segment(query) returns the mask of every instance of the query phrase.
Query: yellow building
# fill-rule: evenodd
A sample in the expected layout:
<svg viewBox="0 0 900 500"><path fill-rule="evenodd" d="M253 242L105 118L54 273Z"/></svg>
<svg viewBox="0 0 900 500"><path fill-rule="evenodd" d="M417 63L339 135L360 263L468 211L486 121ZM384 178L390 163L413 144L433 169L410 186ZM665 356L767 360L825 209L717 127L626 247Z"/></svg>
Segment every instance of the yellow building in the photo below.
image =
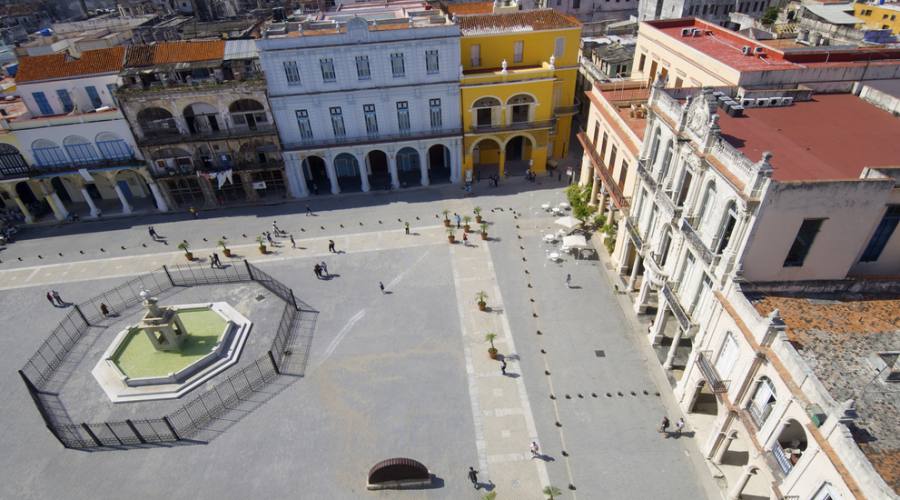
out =
<svg viewBox="0 0 900 500"><path fill-rule="evenodd" d="M862 20L865 24L866 28L873 29L891 29L892 33L896 34L900 34L900 4L896 3L882 5L867 3L857 3L853 5L854 12L854 16Z"/></svg>
<svg viewBox="0 0 900 500"><path fill-rule="evenodd" d="M530 168L536 173L545 172L548 163L565 156L568 150L572 118L576 111L575 92L581 25L576 19L550 9L521 11L494 4L492 13L455 16L461 31L461 106L464 140L463 169L467 180L485 178L491 175L522 175Z"/></svg>

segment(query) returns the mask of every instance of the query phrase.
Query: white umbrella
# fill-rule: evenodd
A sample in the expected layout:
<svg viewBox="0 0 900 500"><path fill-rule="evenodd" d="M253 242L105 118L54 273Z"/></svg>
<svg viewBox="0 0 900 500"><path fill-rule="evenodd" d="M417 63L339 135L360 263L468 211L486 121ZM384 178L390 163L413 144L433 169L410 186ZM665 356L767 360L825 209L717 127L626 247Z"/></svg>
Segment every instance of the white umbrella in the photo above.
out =
<svg viewBox="0 0 900 500"><path fill-rule="evenodd" d="M566 216L556 219L555 223L562 226L568 230L571 230L581 225L583 223L574 217L570 216Z"/></svg>
<svg viewBox="0 0 900 500"><path fill-rule="evenodd" d="M563 239L563 246L574 249L581 249L588 248L588 245L586 239L583 235L573 235L569 236L565 236Z"/></svg>

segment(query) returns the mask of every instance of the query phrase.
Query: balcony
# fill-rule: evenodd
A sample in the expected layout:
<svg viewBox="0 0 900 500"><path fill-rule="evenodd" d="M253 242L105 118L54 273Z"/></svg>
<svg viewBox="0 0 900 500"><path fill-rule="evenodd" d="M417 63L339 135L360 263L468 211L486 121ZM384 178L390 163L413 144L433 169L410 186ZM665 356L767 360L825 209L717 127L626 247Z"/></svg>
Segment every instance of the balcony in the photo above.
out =
<svg viewBox="0 0 900 500"><path fill-rule="evenodd" d="M582 146L583 150L587 153L590 160L595 171L599 173L605 187L611 198L618 209L624 211L628 210L629 204L619 186L612 177L607 167L596 151L596 146L588 138L584 132L578 132L577 137ZM632 238L637 237L635 245L640 249L641 248L639 235L635 232ZM630 231L635 228L633 226L628 230ZM626 224L631 222L626 220Z"/></svg>
<svg viewBox="0 0 900 500"><path fill-rule="evenodd" d="M189 83L185 81L169 81L165 82L155 81L147 85L139 84L121 86L115 90L118 97L130 97L143 93L188 92L207 90L226 91L230 88L241 87L252 87L265 90L265 80L261 74L250 78L229 80L218 80L213 77L193 80Z"/></svg>
<svg viewBox="0 0 900 500"><path fill-rule="evenodd" d="M643 243L638 230L631 216L624 218L627 233L635 246L638 253L642 252Z"/></svg>
<svg viewBox="0 0 900 500"><path fill-rule="evenodd" d="M637 171L642 181L650 187L650 191L655 193L658 187L656 182L653 178L651 174L647 169L645 164L646 160L644 159L639 159L637 165Z"/></svg>
<svg viewBox="0 0 900 500"><path fill-rule="evenodd" d="M747 411L750 416L753 423L759 430L763 425L774 407L774 402L761 407L752 403L747 407Z"/></svg>
<svg viewBox="0 0 900 500"><path fill-rule="evenodd" d="M705 244L687 217L682 217L680 228L690 246L701 258L708 266L713 266L716 257L712 252Z"/></svg>
<svg viewBox="0 0 900 500"><path fill-rule="evenodd" d="M147 166L144 161L134 157L129 158L113 159L97 159L86 162L68 162L45 166L37 165L31 167L29 174L33 177L39 177L46 174L73 173L81 169L87 169L88 171L115 168L138 168Z"/></svg>
<svg viewBox="0 0 900 500"><path fill-rule="evenodd" d="M314 149L323 149L331 147L346 146L413 140L429 139L461 135L461 128L445 128L443 129L433 129L415 132L387 134L368 134L363 136L343 137L312 138L295 142L287 142L282 144L284 150L300 151Z"/></svg>
<svg viewBox="0 0 900 500"><path fill-rule="evenodd" d="M205 164L200 159L193 159L191 164L186 164L173 167L168 167L164 169L157 167L151 169L151 176L158 179L182 176L188 175L189 176L195 175L197 171L210 172L229 170L237 171L256 170L279 168L284 168L284 161L281 159L267 159L266 161L252 160L238 160L227 162L220 162Z"/></svg>
<svg viewBox="0 0 900 500"><path fill-rule="evenodd" d="M776 440L770 452L772 457L780 470L785 476L791 472L793 465L779 442Z"/></svg>
<svg viewBox="0 0 900 500"><path fill-rule="evenodd" d="M539 65L515 67L511 66L504 70L501 68L482 68L464 70L461 80L462 86L473 85L478 85L524 81L542 79L554 79L555 70L551 68L547 61Z"/></svg>
<svg viewBox="0 0 900 500"><path fill-rule="evenodd" d="M275 135L275 125L266 123L258 124L252 128L247 127L223 126L217 130L204 130L184 135L180 130L171 128L164 128L145 130L144 137L137 140L139 146L155 146L200 141L231 139L237 139L262 135Z"/></svg>
<svg viewBox="0 0 900 500"><path fill-rule="evenodd" d="M706 381L709 387L714 394L723 393L727 391L726 385L721 379L714 365L711 360L711 351L700 351L697 357L697 364L705 381Z"/></svg>
<svg viewBox="0 0 900 500"><path fill-rule="evenodd" d="M662 289L663 296L666 298L668 304L672 311L674 316L683 330L687 331L690 328L691 324L690 318L682 306L679 299L673 289L674 283L670 282L666 282Z"/></svg>
<svg viewBox="0 0 900 500"><path fill-rule="evenodd" d="M542 121L527 121L503 124L475 125L470 127L466 132L471 134L488 133L503 132L525 130L550 129L551 133L555 129L556 119Z"/></svg>

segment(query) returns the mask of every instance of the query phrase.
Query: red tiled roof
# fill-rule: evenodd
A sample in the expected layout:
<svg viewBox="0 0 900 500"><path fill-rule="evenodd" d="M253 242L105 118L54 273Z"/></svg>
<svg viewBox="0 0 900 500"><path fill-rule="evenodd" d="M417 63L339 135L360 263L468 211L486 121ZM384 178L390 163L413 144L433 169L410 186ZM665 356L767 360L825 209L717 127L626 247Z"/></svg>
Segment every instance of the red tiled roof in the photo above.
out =
<svg viewBox="0 0 900 500"><path fill-rule="evenodd" d="M67 53L59 53L39 56L23 57L19 59L19 67L16 77L18 83L82 76L86 75L118 72L123 68L125 47L113 47L82 52L79 58L73 58Z"/></svg>
<svg viewBox="0 0 900 500"><path fill-rule="evenodd" d="M581 23L572 16L560 13L552 9L536 10L519 11L511 13L464 15L459 15L455 18L464 36L471 35L512 32L549 30L571 28L581 28Z"/></svg>
<svg viewBox="0 0 900 500"><path fill-rule="evenodd" d="M493 13L493 2L468 2L464 3L452 4L446 6L449 14L454 15L488 14Z"/></svg>
<svg viewBox="0 0 900 500"><path fill-rule="evenodd" d="M864 167L900 166L900 119L850 94L823 94L814 96L812 101L800 102L784 107L746 109L743 117L731 117L724 113L718 113L723 138L752 161L758 161L766 150L772 152L773 178L780 181L840 180L859 178Z"/></svg>
<svg viewBox="0 0 900 500"><path fill-rule="evenodd" d="M137 45L129 47L126 58L125 66L131 68L165 64L220 60L224 57L225 42L221 40L211 40L207 41L185 41L156 43L149 45Z"/></svg>

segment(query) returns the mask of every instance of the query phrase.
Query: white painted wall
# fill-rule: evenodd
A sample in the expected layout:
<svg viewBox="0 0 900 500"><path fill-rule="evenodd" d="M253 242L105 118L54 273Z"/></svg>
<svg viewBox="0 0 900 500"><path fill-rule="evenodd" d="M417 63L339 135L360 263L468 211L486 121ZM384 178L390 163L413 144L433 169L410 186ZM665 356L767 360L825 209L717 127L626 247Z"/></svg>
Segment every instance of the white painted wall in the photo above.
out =
<svg viewBox="0 0 900 500"><path fill-rule="evenodd" d="M74 104L80 112L86 112L94 109L85 87L92 86L96 88L104 106L117 107L115 102L107 87L110 84L118 85L120 80L117 73L103 75L96 75L80 78L25 83L17 85L17 92L21 97L32 116L41 116L42 114L34 99L34 92L43 92L52 108L55 114L63 114L63 105L57 94L57 90L62 89L67 90Z"/></svg>

